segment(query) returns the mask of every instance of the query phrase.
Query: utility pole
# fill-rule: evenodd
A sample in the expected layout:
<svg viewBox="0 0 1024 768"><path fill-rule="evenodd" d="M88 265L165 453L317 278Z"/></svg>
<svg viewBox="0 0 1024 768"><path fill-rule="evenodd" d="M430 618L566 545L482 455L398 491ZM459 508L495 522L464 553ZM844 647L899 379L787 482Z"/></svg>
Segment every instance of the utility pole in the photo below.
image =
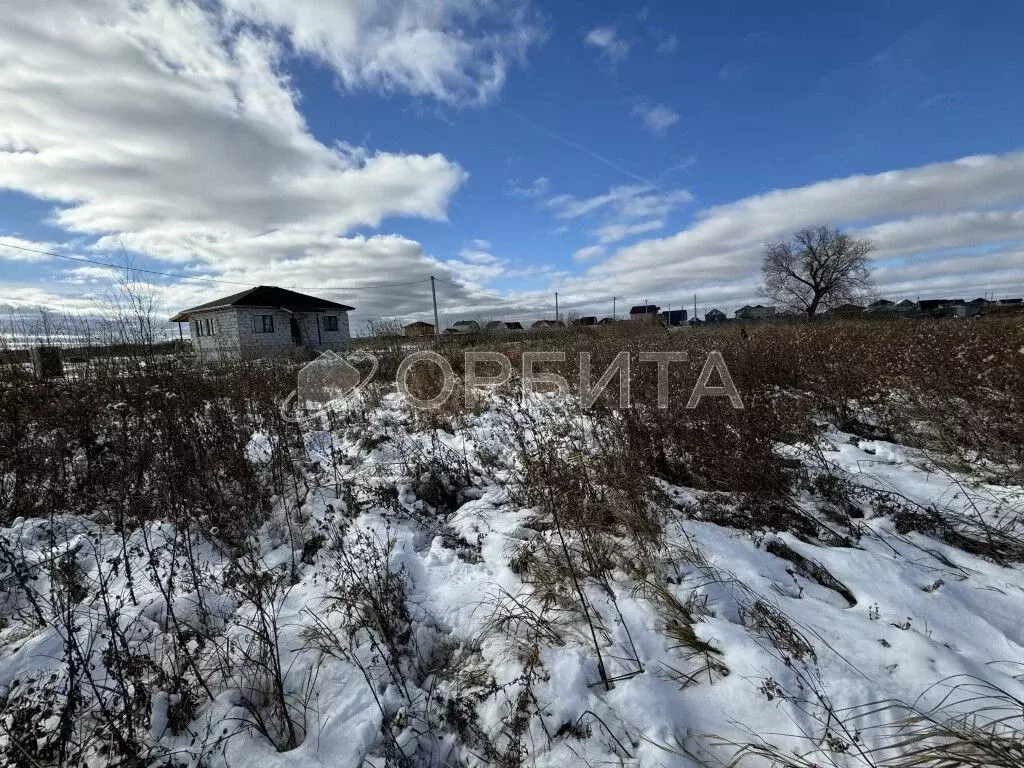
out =
<svg viewBox="0 0 1024 768"><path fill-rule="evenodd" d="M694 296L694 300L693 319L696 320L697 318L697 296L695 292Z"/></svg>
<svg viewBox="0 0 1024 768"><path fill-rule="evenodd" d="M613 311L612 320L614 321L616 318L616 305L617 297L613 296Z"/></svg>
<svg viewBox="0 0 1024 768"><path fill-rule="evenodd" d="M558 296L558 292L554 292L555 302L555 317L556 323L559 319L559 313Z"/></svg>
<svg viewBox="0 0 1024 768"><path fill-rule="evenodd" d="M436 298L435 282L435 278L432 274L430 277L432 296L435 333L435 337L440 335L438 314Z"/></svg>

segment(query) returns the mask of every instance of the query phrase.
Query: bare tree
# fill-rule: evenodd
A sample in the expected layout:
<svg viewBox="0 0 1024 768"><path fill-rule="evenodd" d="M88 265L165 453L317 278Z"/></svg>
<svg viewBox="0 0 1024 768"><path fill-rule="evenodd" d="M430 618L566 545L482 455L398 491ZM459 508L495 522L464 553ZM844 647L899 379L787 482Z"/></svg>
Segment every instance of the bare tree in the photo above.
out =
<svg viewBox="0 0 1024 768"><path fill-rule="evenodd" d="M763 282L759 289L760 294L776 303L804 313L812 318L819 309L833 307L869 293L873 288L869 256L875 247L871 240L854 236L823 224L798 230L791 240L766 242L762 266Z"/></svg>
<svg viewBox="0 0 1024 768"><path fill-rule="evenodd" d="M161 328L158 318L162 310L161 289L156 285L146 281L141 271L137 268L131 256L123 248L119 266L110 269L106 276L108 282L105 292L93 302L103 320L106 340L111 347L122 346L133 348L143 355L150 355L153 346L159 339Z"/></svg>

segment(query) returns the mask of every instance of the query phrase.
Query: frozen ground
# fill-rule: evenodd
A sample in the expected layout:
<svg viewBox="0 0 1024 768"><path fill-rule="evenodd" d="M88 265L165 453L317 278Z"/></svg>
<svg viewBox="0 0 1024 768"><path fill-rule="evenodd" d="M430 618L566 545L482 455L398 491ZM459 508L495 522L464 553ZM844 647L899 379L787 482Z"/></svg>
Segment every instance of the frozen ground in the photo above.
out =
<svg viewBox="0 0 1024 768"><path fill-rule="evenodd" d="M884 765L898 753L883 749L913 731L908 706L948 723L961 713L1024 698L1024 571L904 522L909 510L933 510L966 526L1000 523L1024 508L1024 488L991 486L941 471L899 444L860 439L828 428L820 446L780 446L779 451L852 489L854 525L827 541L718 525L703 510L731 500L663 484L669 508L663 544L647 554L646 570L614 568L606 580L584 579L585 605L567 583L564 602L541 599L538 584L523 581L522 554L557 535L515 502L506 465L515 460L506 422L485 410L457 432L408 432L409 415L396 399L386 399L361 435L308 431L308 486L281 500L241 566L223 547L160 523L137 528L124 540L107 528L75 518L20 521L0 533L17 561L5 563L0 660L0 747L10 763L57 762L46 750L60 728L72 729L90 765L116 763L117 739L83 713L64 723L55 704L77 679L84 713L107 700L122 734L138 731L142 761L238 766L481 765L727 765L740 753L754 765L770 765L773 750L797 765ZM424 466L447 467L462 488L432 488L418 475ZM805 490L795 503L828 526L830 501ZM279 692L296 730L290 733L274 703ZM266 439L254 435L249 459L261 462ZM438 523L435 498L450 493L451 504ZM275 689L267 655L278 660L282 690ZM68 658L90 659L92 675L68 664ZM1005 726L1021 727L1019 708ZM128 670L125 684L109 668Z"/></svg>

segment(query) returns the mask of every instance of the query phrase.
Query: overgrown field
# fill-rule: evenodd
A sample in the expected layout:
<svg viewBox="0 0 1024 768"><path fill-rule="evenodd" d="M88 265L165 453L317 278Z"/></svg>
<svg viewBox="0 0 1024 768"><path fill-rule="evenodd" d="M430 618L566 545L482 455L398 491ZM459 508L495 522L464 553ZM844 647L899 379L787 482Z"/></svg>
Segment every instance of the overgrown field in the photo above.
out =
<svg viewBox="0 0 1024 768"><path fill-rule="evenodd" d="M23 766L265 765L420 766L1021 766L1024 753L1024 324L1012 317L980 320L773 325L678 330L622 327L447 340L440 349L459 379L452 397L438 410L413 410L395 391L394 376L406 348L396 340L373 342L380 369L357 396L295 421L280 410L297 381L297 363L198 364L185 358L143 356L92 362L64 381L35 382L20 363L0 368L0 764ZM573 394L523 393L518 375L499 388L463 387L465 351L501 351L518 371L524 352L565 352L565 361L541 365L579 389L582 354L594 383L622 351L630 354L631 408L621 408L617 379L589 407ZM715 396L687 408L693 386L712 351L720 352L745 407ZM440 370L424 363L409 373L410 391L427 398L440 389ZM644 353L687 352L666 369L668 399L658 403L658 368Z"/></svg>

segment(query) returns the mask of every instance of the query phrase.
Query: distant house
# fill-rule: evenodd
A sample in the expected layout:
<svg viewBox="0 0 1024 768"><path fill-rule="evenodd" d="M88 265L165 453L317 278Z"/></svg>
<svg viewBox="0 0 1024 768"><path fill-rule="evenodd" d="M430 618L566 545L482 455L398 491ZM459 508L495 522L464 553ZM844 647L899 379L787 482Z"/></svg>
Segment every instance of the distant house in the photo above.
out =
<svg viewBox="0 0 1024 768"><path fill-rule="evenodd" d="M760 305L750 306L748 305L741 308L734 313L737 320L754 321L767 319L775 316L777 309L773 306L764 306Z"/></svg>
<svg viewBox="0 0 1024 768"><path fill-rule="evenodd" d="M657 305L646 304L632 307L629 314L630 321L639 321L656 322L659 318L660 309Z"/></svg>
<svg viewBox="0 0 1024 768"><path fill-rule="evenodd" d="M541 319L532 323L531 328L536 329L551 328L564 327L564 323L560 320Z"/></svg>
<svg viewBox="0 0 1024 768"><path fill-rule="evenodd" d="M597 318L594 316L585 316L572 320L570 324L574 326L592 326L597 324Z"/></svg>
<svg viewBox="0 0 1024 768"><path fill-rule="evenodd" d="M957 305L953 307L955 317L979 317L983 315L984 311L984 305L980 304L976 304L972 302L969 302L961 305Z"/></svg>
<svg viewBox="0 0 1024 768"><path fill-rule="evenodd" d="M520 331L524 328L521 323L517 321L505 322L507 321L491 320L484 327L484 331L491 332Z"/></svg>
<svg viewBox="0 0 1024 768"><path fill-rule="evenodd" d="M493 332L516 331L524 330L521 322L517 321L490 321L485 326L483 330Z"/></svg>
<svg viewBox="0 0 1024 768"><path fill-rule="evenodd" d="M403 327L405 337L421 337L434 335L435 329L433 324L421 321L416 321Z"/></svg>
<svg viewBox="0 0 1024 768"><path fill-rule="evenodd" d="M667 310L662 312L661 315L662 321L669 326L678 326L685 325L687 321L687 313L685 309L680 309L678 310Z"/></svg>
<svg viewBox="0 0 1024 768"><path fill-rule="evenodd" d="M348 314L354 307L273 286L258 286L253 288L181 311L171 318L171 322L188 323L193 346L200 356L210 359L237 357L263 357L284 354L297 348L342 351L350 338Z"/></svg>
<svg viewBox="0 0 1024 768"><path fill-rule="evenodd" d="M727 320L726 314L722 311L716 308L714 308L707 311L704 319L706 323L721 323Z"/></svg>
<svg viewBox="0 0 1024 768"><path fill-rule="evenodd" d="M894 308L897 313L901 315L910 315L917 312L917 306L915 302L905 299L896 304Z"/></svg>
<svg viewBox="0 0 1024 768"><path fill-rule="evenodd" d="M867 311L878 315L892 314L895 310L896 305L895 302L885 299L880 299L868 304Z"/></svg>
<svg viewBox="0 0 1024 768"><path fill-rule="evenodd" d="M471 320L462 320L454 323L444 332L451 334L467 334L479 332L481 330L478 322Z"/></svg>
<svg viewBox="0 0 1024 768"><path fill-rule="evenodd" d="M918 301L918 308L921 313L935 317L948 317L955 316L958 312L957 307L962 307L966 306L966 302L962 299L927 299ZM960 310L961 315L964 310Z"/></svg>
<svg viewBox="0 0 1024 768"><path fill-rule="evenodd" d="M605 317L598 320L598 325L605 326L613 324L619 322L618 320L610 317Z"/></svg>
<svg viewBox="0 0 1024 768"><path fill-rule="evenodd" d="M1021 305L1024 301L1024 299L1020 298L1008 298L999 300L999 305L1016 306Z"/></svg>

